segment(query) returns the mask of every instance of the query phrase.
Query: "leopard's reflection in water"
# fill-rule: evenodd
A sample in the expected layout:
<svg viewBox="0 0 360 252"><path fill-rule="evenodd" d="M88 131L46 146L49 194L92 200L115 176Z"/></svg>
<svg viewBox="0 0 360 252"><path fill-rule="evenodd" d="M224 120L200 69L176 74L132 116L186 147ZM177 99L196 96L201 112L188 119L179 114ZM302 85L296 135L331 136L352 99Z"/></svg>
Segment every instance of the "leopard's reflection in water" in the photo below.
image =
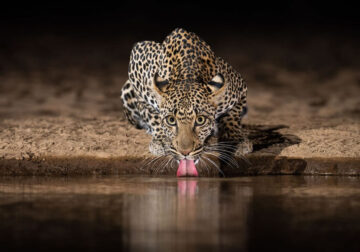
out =
<svg viewBox="0 0 360 252"><path fill-rule="evenodd" d="M225 247L231 247L235 245L238 248L245 248L246 236L246 227L249 201L252 194L251 188L247 187L239 188L234 184L228 186L228 182L217 179L205 178L181 178L172 181L176 184L170 183L160 184L147 192L147 195L142 196L136 201L132 201L128 204L131 208L130 222L129 224L131 233L129 243L135 249L151 248L157 250L159 245L166 250L170 251L174 248L182 251L191 249L198 250L202 248Z"/></svg>
<svg viewBox="0 0 360 252"><path fill-rule="evenodd" d="M178 188L178 195L179 199L186 199L187 197L191 199L194 199L198 189L198 185L197 187L198 181L196 180L189 179L191 180L185 179L187 180L180 180L177 182Z"/></svg>

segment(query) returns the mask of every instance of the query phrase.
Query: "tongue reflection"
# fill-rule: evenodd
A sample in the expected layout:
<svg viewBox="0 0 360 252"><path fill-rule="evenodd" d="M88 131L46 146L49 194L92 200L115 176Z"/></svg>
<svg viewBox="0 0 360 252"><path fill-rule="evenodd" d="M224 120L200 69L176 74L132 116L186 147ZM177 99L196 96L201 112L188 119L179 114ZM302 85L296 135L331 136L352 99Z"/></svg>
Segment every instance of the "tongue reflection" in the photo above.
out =
<svg viewBox="0 0 360 252"><path fill-rule="evenodd" d="M190 160L184 159L182 161L181 159L178 167L177 174L178 177L187 176L193 176L197 177L198 175L198 173L194 163L194 160Z"/></svg>

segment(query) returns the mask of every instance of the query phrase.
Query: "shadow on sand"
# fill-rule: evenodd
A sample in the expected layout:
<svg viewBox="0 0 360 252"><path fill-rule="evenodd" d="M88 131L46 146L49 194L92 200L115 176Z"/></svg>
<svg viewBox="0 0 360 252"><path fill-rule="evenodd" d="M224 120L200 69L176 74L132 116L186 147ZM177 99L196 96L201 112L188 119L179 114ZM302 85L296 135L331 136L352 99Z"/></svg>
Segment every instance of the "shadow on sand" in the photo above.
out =
<svg viewBox="0 0 360 252"><path fill-rule="evenodd" d="M288 126L282 125L244 125L243 129L252 145L253 152L243 157L238 157L237 159L239 167L233 167L225 165L222 161L221 168L226 176L248 175L267 174L301 174L306 169L306 161L302 159L290 159L278 156L284 148L293 145L298 144L302 141L299 137L289 134L282 134L277 131L281 129L288 128Z"/></svg>

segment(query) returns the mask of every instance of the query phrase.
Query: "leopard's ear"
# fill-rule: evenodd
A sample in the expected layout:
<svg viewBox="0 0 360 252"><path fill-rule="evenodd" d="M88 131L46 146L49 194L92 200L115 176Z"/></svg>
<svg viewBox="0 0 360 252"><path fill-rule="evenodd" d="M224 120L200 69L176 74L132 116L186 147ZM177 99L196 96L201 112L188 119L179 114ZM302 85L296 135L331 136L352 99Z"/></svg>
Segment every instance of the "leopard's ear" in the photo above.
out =
<svg viewBox="0 0 360 252"><path fill-rule="evenodd" d="M219 105L224 102L226 90L227 90L229 86L229 82L226 80L222 74L216 74L212 79L207 85L207 88L210 93L210 100L213 105L214 105L217 109Z"/></svg>
<svg viewBox="0 0 360 252"><path fill-rule="evenodd" d="M207 87L207 88L210 93L211 99L214 105L217 107L218 105L223 99L224 94L227 89L228 84L223 75L219 73L212 78L212 80L208 82Z"/></svg>
<svg viewBox="0 0 360 252"><path fill-rule="evenodd" d="M162 78L157 74L159 73L155 73L154 79L153 81L154 85L154 89L156 90L158 94L163 95L163 94L166 90L167 87L169 83L169 81Z"/></svg>
<svg viewBox="0 0 360 252"><path fill-rule="evenodd" d="M221 93L221 91L225 89L225 83L223 75L219 73L220 74L215 75L211 80L212 81L209 81L207 85L210 92L215 95L219 93Z"/></svg>

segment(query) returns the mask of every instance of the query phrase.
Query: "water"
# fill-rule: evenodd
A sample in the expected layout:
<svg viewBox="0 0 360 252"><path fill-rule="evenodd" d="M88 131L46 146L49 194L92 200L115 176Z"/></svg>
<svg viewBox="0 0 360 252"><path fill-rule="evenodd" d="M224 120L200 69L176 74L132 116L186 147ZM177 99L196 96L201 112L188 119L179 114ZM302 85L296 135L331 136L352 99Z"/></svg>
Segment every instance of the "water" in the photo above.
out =
<svg viewBox="0 0 360 252"><path fill-rule="evenodd" d="M41 250L62 250L68 248L93 250L176 251L258 251L308 251L360 251L360 177L317 177L283 176L228 178L195 178L181 179L166 177L160 178L126 176L122 177L58 178L36 177L31 178L7 177L0 177L0 247L7 250L31 248Z"/></svg>

